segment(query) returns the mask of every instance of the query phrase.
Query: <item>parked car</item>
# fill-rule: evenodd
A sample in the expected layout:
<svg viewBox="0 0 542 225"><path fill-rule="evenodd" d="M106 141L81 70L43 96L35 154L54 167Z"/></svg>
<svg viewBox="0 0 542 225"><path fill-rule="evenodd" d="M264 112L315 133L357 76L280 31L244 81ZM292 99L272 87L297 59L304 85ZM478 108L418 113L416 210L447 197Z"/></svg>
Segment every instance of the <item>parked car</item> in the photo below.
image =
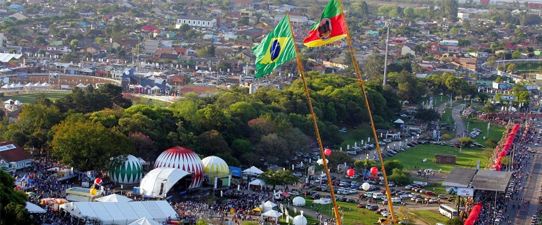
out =
<svg viewBox="0 0 542 225"><path fill-rule="evenodd" d="M359 208L365 208L365 204L361 203L360 203L356 206Z"/></svg>

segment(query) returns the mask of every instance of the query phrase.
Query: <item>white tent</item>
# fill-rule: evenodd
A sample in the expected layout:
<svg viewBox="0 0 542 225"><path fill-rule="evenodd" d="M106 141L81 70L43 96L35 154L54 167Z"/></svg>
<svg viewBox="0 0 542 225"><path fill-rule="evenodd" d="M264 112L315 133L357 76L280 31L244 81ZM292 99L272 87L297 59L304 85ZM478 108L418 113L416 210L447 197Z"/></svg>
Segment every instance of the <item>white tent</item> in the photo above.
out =
<svg viewBox="0 0 542 225"><path fill-rule="evenodd" d="M263 171L253 166L243 171L243 174L248 175L259 175L263 173Z"/></svg>
<svg viewBox="0 0 542 225"><path fill-rule="evenodd" d="M398 119L393 122L399 124L404 124L404 121L402 119Z"/></svg>
<svg viewBox="0 0 542 225"><path fill-rule="evenodd" d="M32 86L37 87L41 87L41 83L39 82L36 83Z"/></svg>
<svg viewBox="0 0 542 225"><path fill-rule="evenodd" d="M152 170L143 177L140 184L140 192L145 196L160 197L164 197L175 184L180 180L186 176L190 176L189 173L180 169L170 168L157 168Z"/></svg>
<svg viewBox="0 0 542 225"><path fill-rule="evenodd" d="M278 205L270 201L267 201L260 206L262 207L264 212L266 212L272 210L274 210L272 209Z"/></svg>
<svg viewBox="0 0 542 225"><path fill-rule="evenodd" d="M279 217L283 214L275 210L271 210L262 214L261 215L262 218L267 217L274 218L274 219L277 225L278 223Z"/></svg>
<svg viewBox="0 0 542 225"><path fill-rule="evenodd" d="M130 202L133 200L129 198L121 195L116 194L112 194L110 195L109 195L96 199L96 201L101 202Z"/></svg>
<svg viewBox="0 0 542 225"><path fill-rule="evenodd" d="M322 198L318 200L316 200L312 201L316 204L329 204L331 203L331 199L329 198Z"/></svg>
<svg viewBox="0 0 542 225"><path fill-rule="evenodd" d="M10 104L13 100L12 99L9 99L3 103L7 104Z"/></svg>
<svg viewBox="0 0 542 225"><path fill-rule="evenodd" d="M51 85L46 82L42 84L42 87L50 87Z"/></svg>
<svg viewBox="0 0 542 225"><path fill-rule="evenodd" d="M95 218L100 220L104 225L113 224L127 225L143 217L153 220L160 223L164 222L169 218L176 218L176 211L165 201L141 201L137 202L73 202L61 205L60 207L64 209L73 216L80 218Z"/></svg>
<svg viewBox="0 0 542 225"><path fill-rule="evenodd" d="M150 89L152 90L160 90L160 87L156 86L155 86Z"/></svg>
<svg viewBox="0 0 542 225"><path fill-rule="evenodd" d="M24 87L20 82L15 85L16 88L20 88Z"/></svg>
<svg viewBox="0 0 542 225"><path fill-rule="evenodd" d="M88 86L81 83L80 83L75 87L82 88L86 87Z"/></svg>
<svg viewBox="0 0 542 225"><path fill-rule="evenodd" d="M264 181L260 179L256 179L252 181L249 183L249 185L262 186L266 185Z"/></svg>
<svg viewBox="0 0 542 225"><path fill-rule="evenodd" d="M20 106L24 104L18 100L17 100L13 103L18 106Z"/></svg>
<svg viewBox="0 0 542 225"><path fill-rule="evenodd" d="M144 217L141 218L129 224L130 225L159 225L161 224L153 220L149 220L148 218Z"/></svg>
<svg viewBox="0 0 542 225"><path fill-rule="evenodd" d="M7 84L3 86L0 88L7 89L9 88L9 84Z"/></svg>
<svg viewBox="0 0 542 225"><path fill-rule="evenodd" d="M23 86L27 87L31 87L35 86L31 83L27 83L27 84Z"/></svg>
<svg viewBox="0 0 542 225"><path fill-rule="evenodd" d="M292 201L292 202L294 206L305 206L306 202L307 201L303 198L304 197L299 196L295 197Z"/></svg>
<svg viewBox="0 0 542 225"><path fill-rule="evenodd" d="M31 213L46 213L46 210L37 205L34 204L29 202L26 202L26 204L25 208Z"/></svg>

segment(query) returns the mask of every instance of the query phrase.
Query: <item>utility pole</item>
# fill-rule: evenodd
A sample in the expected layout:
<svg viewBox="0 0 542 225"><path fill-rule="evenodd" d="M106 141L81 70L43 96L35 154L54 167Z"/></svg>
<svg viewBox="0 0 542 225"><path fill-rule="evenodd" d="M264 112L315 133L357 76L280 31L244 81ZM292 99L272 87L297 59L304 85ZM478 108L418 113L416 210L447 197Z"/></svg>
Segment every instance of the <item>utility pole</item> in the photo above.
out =
<svg viewBox="0 0 542 225"><path fill-rule="evenodd" d="M387 27L387 32L386 43L385 54L384 71L383 84L383 88L386 85L387 81L387 71L388 57L389 39L390 28L390 24L388 22Z"/></svg>

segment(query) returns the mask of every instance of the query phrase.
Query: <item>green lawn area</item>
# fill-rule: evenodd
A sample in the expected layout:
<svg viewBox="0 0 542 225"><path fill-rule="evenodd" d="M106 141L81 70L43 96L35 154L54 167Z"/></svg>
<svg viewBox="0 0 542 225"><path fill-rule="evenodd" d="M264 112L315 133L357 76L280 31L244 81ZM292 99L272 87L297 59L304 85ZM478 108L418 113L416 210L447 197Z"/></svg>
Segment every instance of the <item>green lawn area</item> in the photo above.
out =
<svg viewBox="0 0 542 225"><path fill-rule="evenodd" d="M453 167L474 168L476 167L477 161L481 161L482 169L486 163L488 158L493 151L490 149L472 148L462 149L461 153L458 148L446 146L430 145L418 145L414 147L385 160L387 161L392 160L398 160L404 165L405 169L414 170L416 165L420 169L426 169L430 168L434 170L442 170L441 172L449 173ZM456 165L446 164L439 164L435 163L434 157L436 153L457 155ZM423 158L428 160L426 162L422 162Z"/></svg>
<svg viewBox="0 0 542 225"><path fill-rule="evenodd" d="M358 208L356 203L337 202L344 214L343 224L350 224L348 225L358 224L369 225L374 223L381 217L380 214L376 214L372 211L366 209ZM314 211L318 210L321 213L330 217L334 217L333 214L333 205L329 204L325 205L315 204L313 208L309 207L313 204L313 200L309 198L306 198L306 208Z"/></svg>
<svg viewBox="0 0 542 225"><path fill-rule="evenodd" d="M345 150L346 150L348 143L352 148L353 146L356 141L359 147L362 139L366 142L368 137L371 137L371 140L374 141L372 130L369 124L364 124L354 128L350 127L346 127L347 129L347 133L343 133L342 136L343 137L345 141L341 144L341 147Z"/></svg>
<svg viewBox="0 0 542 225"><path fill-rule="evenodd" d="M475 141L481 144L485 144L485 140L482 138L487 135L487 122L481 121L474 117L467 120L465 118L464 120L466 126L468 121L468 125L469 133L475 128L479 128L482 132L476 139L475 137ZM495 139L496 141L500 140L505 130L505 127L499 127L494 124L490 125L489 138Z"/></svg>
<svg viewBox="0 0 542 225"><path fill-rule="evenodd" d="M427 210L420 210L416 211L412 211L412 213L416 214L417 219L418 219L424 222L428 225L433 225L437 223L444 223L449 220L448 219L448 218L436 212Z"/></svg>
<svg viewBox="0 0 542 225"><path fill-rule="evenodd" d="M20 102L24 103L33 103L38 96L42 94L44 95L51 100L54 101L57 99L61 98L72 92L66 91L60 91L58 92L42 92L22 93L24 92L16 93L4 93L4 97L0 98L4 101L10 99L22 101Z"/></svg>

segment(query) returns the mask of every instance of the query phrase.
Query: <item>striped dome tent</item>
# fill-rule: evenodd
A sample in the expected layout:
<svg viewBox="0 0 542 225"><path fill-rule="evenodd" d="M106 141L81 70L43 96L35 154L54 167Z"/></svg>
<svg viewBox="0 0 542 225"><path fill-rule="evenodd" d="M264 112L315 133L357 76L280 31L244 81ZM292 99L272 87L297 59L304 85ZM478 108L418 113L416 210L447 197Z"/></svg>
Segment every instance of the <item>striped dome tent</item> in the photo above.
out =
<svg viewBox="0 0 542 225"><path fill-rule="evenodd" d="M113 161L109 170L109 174L112 181L119 183L130 184L139 183L142 178L143 173L143 169L139 159L132 155L128 155L122 159L120 155L121 160L115 160Z"/></svg>
<svg viewBox="0 0 542 225"><path fill-rule="evenodd" d="M192 178L192 182L188 188L195 188L200 187L203 181L203 166L202 162L200 158L196 153L191 150L187 148L177 146L169 149L160 154L156 160L154 168L176 168L193 174Z"/></svg>
<svg viewBox="0 0 542 225"><path fill-rule="evenodd" d="M202 160L203 165L204 169L204 175L209 177L208 184L209 184L213 185L215 181L215 178L221 178L228 177L230 173L229 167L228 166L226 162L222 159L216 156L208 156Z"/></svg>

